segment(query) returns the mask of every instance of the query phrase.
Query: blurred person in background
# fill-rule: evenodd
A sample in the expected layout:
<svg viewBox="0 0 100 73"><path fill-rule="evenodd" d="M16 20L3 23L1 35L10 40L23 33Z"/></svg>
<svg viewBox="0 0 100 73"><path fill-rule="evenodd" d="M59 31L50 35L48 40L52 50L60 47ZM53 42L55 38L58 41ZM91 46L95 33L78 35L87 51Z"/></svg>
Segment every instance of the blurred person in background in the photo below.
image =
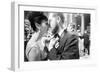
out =
<svg viewBox="0 0 100 73"><path fill-rule="evenodd" d="M85 32L83 36L84 38L84 50L85 54L89 55L90 53L90 26L87 26L87 30L86 28Z"/></svg>
<svg viewBox="0 0 100 73"><path fill-rule="evenodd" d="M26 54L25 55L26 47L27 43L31 37L31 36L33 32L33 31L31 27L30 22L29 20L25 18L24 21L24 60L27 61Z"/></svg>

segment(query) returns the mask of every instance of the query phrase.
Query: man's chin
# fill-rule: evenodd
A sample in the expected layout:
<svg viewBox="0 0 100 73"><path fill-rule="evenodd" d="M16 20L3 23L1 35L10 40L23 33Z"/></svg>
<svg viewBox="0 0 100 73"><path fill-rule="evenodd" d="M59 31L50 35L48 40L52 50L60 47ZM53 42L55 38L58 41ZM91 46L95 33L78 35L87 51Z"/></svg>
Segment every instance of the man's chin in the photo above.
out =
<svg viewBox="0 0 100 73"><path fill-rule="evenodd" d="M52 34L56 34L58 31L59 30L59 26L57 26L52 30Z"/></svg>

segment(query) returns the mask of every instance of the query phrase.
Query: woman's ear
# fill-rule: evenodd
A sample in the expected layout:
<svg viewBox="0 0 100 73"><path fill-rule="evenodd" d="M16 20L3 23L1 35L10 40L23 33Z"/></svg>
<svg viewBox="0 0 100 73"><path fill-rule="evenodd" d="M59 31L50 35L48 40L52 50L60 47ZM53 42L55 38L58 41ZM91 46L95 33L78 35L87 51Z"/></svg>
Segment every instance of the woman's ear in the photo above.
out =
<svg viewBox="0 0 100 73"><path fill-rule="evenodd" d="M40 25L37 23L35 23L36 28L39 29L40 29Z"/></svg>

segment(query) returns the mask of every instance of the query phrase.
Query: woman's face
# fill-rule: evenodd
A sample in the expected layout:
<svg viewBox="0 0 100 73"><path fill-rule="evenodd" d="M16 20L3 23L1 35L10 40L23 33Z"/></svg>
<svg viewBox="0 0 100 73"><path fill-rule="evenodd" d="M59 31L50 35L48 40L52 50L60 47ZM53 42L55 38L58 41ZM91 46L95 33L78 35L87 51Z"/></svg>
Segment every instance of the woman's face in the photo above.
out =
<svg viewBox="0 0 100 73"><path fill-rule="evenodd" d="M48 30L48 21L42 21L40 29L40 32L43 34L47 32Z"/></svg>

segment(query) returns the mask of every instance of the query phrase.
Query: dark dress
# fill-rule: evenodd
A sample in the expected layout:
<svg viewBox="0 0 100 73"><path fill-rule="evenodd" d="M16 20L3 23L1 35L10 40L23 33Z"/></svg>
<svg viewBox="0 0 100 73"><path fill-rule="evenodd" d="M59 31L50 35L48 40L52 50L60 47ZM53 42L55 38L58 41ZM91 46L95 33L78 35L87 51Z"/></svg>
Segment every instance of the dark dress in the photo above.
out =
<svg viewBox="0 0 100 73"><path fill-rule="evenodd" d="M88 54L89 56L90 52L90 44L89 35L88 34L84 34L83 39L84 37L84 46L86 50L87 48Z"/></svg>
<svg viewBox="0 0 100 73"><path fill-rule="evenodd" d="M78 39L76 35L73 35L69 33L66 31L64 31L64 34L63 39L62 37L59 41L59 47L57 48L53 47L48 54L48 59L51 60L60 60L73 59L79 59L79 52L78 43Z"/></svg>

